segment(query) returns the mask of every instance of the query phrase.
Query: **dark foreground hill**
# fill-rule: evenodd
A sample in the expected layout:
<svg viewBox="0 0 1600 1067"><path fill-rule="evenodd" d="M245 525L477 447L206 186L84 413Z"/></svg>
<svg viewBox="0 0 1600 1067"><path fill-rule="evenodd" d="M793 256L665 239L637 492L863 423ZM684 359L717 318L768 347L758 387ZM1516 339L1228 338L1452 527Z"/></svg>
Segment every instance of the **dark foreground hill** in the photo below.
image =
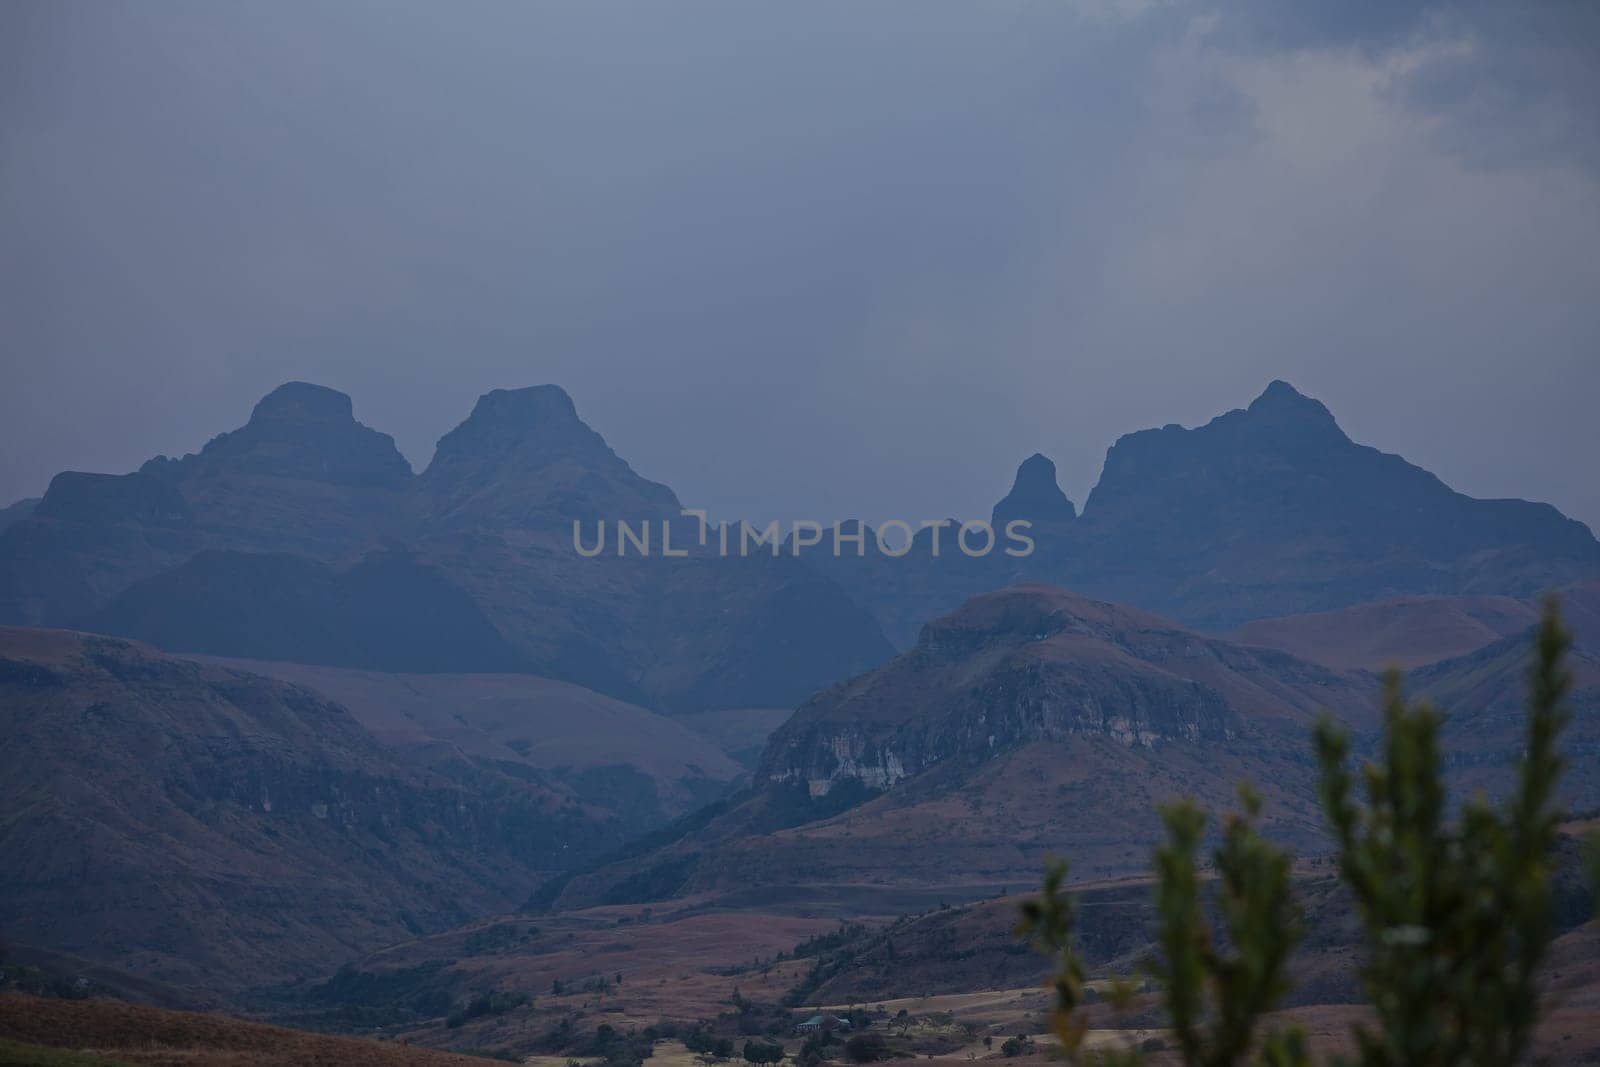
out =
<svg viewBox="0 0 1600 1067"><path fill-rule="evenodd" d="M420 770L383 748L341 707L308 690L221 667L178 660L126 641L60 631L0 629L0 855L0 929L13 941L71 952L145 978L198 989L198 996L326 971L352 954L512 905L542 878L621 842L624 828L612 813L582 804L568 787L530 769L520 779L461 768L451 775Z"/></svg>

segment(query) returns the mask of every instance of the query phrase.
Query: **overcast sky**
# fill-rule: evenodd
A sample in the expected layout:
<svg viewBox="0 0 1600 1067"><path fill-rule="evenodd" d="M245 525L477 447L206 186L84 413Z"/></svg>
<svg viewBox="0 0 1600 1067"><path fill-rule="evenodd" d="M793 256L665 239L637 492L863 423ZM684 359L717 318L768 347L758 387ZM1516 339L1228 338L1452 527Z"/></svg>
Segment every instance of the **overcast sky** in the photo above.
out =
<svg viewBox="0 0 1600 1067"><path fill-rule="evenodd" d="M1255 4L889 0L621 4L88 2L8 0L0 20L0 501L39 493L58 469L128 471L154 453L180 454L243 422L260 394L292 378L351 392L359 419L392 434L417 468L484 390L554 381L635 468L722 516L984 516L1029 452L1050 454L1080 507L1116 435L1243 406L1276 376L1325 401L1354 438L1404 455L1473 495L1544 499L1600 528L1600 4Z"/></svg>

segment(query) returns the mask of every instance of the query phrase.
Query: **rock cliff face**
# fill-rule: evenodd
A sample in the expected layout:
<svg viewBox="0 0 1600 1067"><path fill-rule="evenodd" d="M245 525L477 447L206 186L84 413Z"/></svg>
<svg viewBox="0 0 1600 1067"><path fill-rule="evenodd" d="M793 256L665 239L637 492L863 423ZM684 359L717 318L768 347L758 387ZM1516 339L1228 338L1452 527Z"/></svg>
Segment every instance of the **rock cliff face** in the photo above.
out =
<svg viewBox="0 0 1600 1067"><path fill-rule="evenodd" d="M1268 791L1272 833L1309 855L1324 846L1307 761L1309 723L1325 707L1359 730L1372 726L1376 681L1370 674L1327 669L1273 649L1248 647L1195 633L1158 616L1044 586L1020 586L982 595L925 627L915 647L884 665L807 700L769 740L751 792L684 829L681 837L555 884L539 898L565 907L705 894L734 900L859 898L881 892L886 909L908 910L918 901L993 895L995 888L1035 877L1044 855L1069 853L1079 874L1125 874L1144 867L1147 845L1161 833L1155 805L1176 795L1192 796L1214 809L1233 804L1238 781L1246 778Z"/></svg>
<svg viewBox="0 0 1600 1067"><path fill-rule="evenodd" d="M883 667L815 696L772 736L759 774L771 782L804 782L811 796L823 796L844 780L881 790L948 760L974 762L1034 742L1093 736L1132 747L1231 742L1254 720L1254 728L1304 719L1323 699L1346 706L1359 717L1367 683L1269 650L1248 650L1189 632L1157 616L1083 598L1053 587L1030 586L984 595L925 627L917 646Z"/></svg>

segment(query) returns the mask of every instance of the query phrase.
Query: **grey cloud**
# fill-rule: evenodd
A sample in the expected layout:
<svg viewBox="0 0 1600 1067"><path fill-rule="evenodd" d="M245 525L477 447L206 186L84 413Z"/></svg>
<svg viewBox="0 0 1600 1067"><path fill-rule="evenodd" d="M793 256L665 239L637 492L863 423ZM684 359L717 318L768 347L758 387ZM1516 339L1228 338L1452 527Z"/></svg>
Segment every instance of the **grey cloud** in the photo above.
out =
<svg viewBox="0 0 1600 1067"><path fill-rule="evenodd" d="M1496 0L1430 0L1392 3L1325 0L1288 4L1253 0L1217 5L1210 40L1223 47L1269 54L1307 50L1351 49L1377 62L1392 64L1383 88L1398 104L1437 121L1436 143L1476 167L1503 167L1556 164L1600 173L1600 8L1586 0L1533 0L1527 3L1503 3Z"/></svg>
<svg viewBox="0 0 1600 1067"><path fill-rule="evenodd" d="M256 398L284 379L313 379L352 392L360 418L394 435L415 465L486 389L557 381L637 469L724 516L987 514L1022 457L1044 450L1080 505L1114 436L1142 426L1203 420L1282 376L1326 400L1358 436L1412 455L1467 491L1541 497L1596 522L1600 499L1575 457L1596 454L1583 399L1595 393L1597 196L1593 176L1501 135L1506 116L1472 101L1516 75L1546 85L1528 58L1549 34L1535 27L1450 76L1443 64L1369 84L1387 56L1461 38L1434 10L1341 16L1330 6L1272 5L1253 16L1178 4L1102 18L1059 3L277 4L94 4L65 1L3 7L0 134L0 498L37 493L58 468L124 470L240 423ZM1514 101L1555 130L1568 121L1576 72ZM1399 112L1451 116L1421 145ZM1518 159L1514 173L1481 173L1461 164ZM1312 13L1276 27L1265 19L1285 7ZM1285 56L1289 75L1250 66Z"/></svg>

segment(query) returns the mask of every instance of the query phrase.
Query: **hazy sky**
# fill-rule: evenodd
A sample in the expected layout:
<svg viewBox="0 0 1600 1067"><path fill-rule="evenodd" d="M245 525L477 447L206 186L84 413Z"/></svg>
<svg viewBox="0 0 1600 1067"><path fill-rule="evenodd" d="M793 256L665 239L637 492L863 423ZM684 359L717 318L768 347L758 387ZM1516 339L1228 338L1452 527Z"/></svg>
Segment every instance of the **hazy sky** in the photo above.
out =
<svg viewBox="0 0 1600 1067"><path fill-rule="evenodd" d="M351 392L360 419L393 435L417 468L483 390L555 381L634 468L724 516L985 516L1023 456L1043 450L1080 506L1117 434L1241 407L1276 376L1327 402L1354 438L1408 456L1468 493L1544 499L1600 527L1600 4L1170 3L889 0L483 4L7 1L0 16L0 501L39 493L58 469L129 470L154 453L182 453L243 422L257 397L286 379L308 379Z"/></svg>

